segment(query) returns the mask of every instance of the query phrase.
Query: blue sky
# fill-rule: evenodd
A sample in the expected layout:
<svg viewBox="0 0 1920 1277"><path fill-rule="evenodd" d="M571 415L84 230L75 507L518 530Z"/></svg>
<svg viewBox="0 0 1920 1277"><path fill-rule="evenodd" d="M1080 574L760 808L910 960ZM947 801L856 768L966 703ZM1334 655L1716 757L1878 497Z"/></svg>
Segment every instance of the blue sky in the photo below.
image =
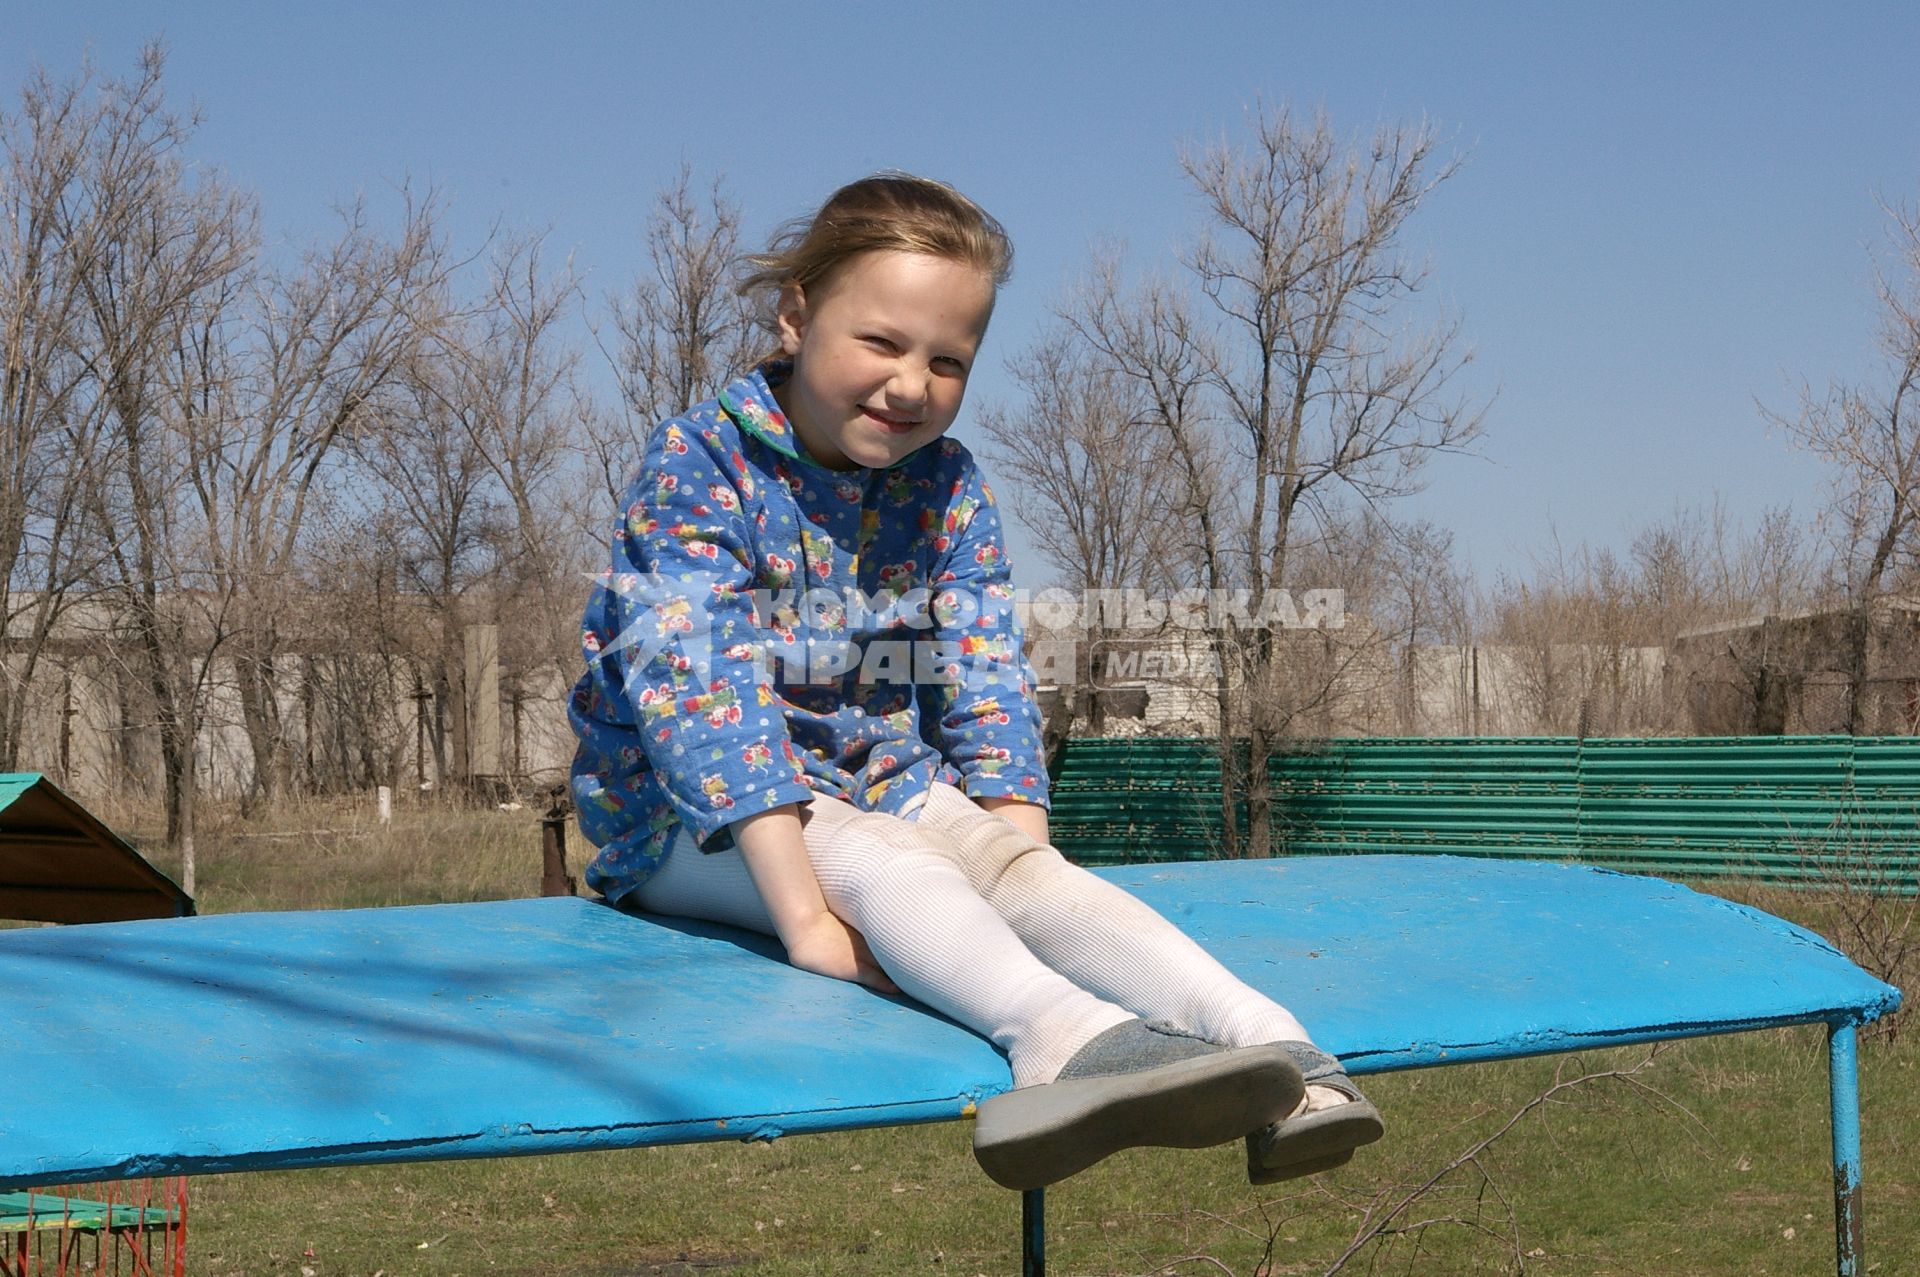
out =
<svg viewBox="0 0 1920 1277"><path fill-rule="evenodd" d="M168 40L170 94L206 112L196 154L261 195L267 229L294 242L326 232L330 204L363 189L377 202L403 176L436 183L453 199L453 230L475 244L492 222L548 227L600 296L629 282L642 259L638 233L652 197L683 159L726 180L747 211L750 242L854 176L891 166L947 177L995 212L1014 234L1019 257L971 404L1010 393L998 360L1025 344L1094 241L1123 236L1139 264L1162 264L1198 214L1175 163L1181 143L1236 133L1256 100L1326 109L1342 133L1427 116L1467 162L1412 223L1411 243L1431 261L1433 295L1457 311L1476 356L1467 384L1491 403L1481 458L1443 458L1410 510L1454 531L1462 559L1483 579L1524 568L1550 537L1622 547L1646 520L1718 497L1741 519L1782 501L1809 515L1823 503L1821 468L1767 429L1755 402L1786 408L1798 379L1859 378L1873 369L1872 257L1885 223L1875 200L1920 201L1920 10L1889 4L1331 5L1317 4L625 5L379 3L17 6L0 41L0 88L9 101L34 60L66 75L89 49L103 70L124 74L144 38ZM1039 585L1039 564L1016 530L1013 557Z"/></svg>

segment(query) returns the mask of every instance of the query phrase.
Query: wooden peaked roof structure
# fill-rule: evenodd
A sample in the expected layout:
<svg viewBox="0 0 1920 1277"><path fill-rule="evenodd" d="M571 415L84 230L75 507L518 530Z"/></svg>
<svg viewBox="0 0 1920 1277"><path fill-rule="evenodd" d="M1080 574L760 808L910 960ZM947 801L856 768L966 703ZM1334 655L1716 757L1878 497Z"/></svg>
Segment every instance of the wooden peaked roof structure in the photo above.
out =
<svg viewBox="0 0 1920 1277"><path fill-rule="evenodd" d="M192 898L123 839L39 773L0 773L0 918L62 923L103 922L188 916L196 912Z"/></svg>

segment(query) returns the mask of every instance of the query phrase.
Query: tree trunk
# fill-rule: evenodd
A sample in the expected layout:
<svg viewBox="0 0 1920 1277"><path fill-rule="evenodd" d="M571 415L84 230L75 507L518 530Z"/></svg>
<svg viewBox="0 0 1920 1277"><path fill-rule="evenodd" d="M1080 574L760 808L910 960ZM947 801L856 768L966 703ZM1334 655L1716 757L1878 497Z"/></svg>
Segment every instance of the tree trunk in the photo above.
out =
<svg viewBox="0 0 1920 1277"><path fill-rule="evenodd" d="M1232 694L1226 674L1238 657L1231 649L1223 630L1209 629L1208 634L1210 643L1216 655L1220 675L1216 684L1217 735L1221 796L1221 853L1224 858L1237 859L1243 855L1238 816L1238 797L1242 784L1237 769L1237 752L1234 746L1234 721Z"/></svg>
<svg viewBox="0 0 1920 1277"><path fill-rule="evenodd" d="M142 597L137 625L143 641L151 691L155 699L157 727L159 731L167 817L166 844L182 857L183 888L191 894L193 878L193 847L195 727L191 696L183 697L170 664L151 594Z"/></svg>
<svg viewBox="0 0 1920 1277"><path fill-rule="evenodd" d="M193 750L187 749L180 772L176 775L171 770L173 764L169 763L169 782L170 796L168 812L169 844L175 848L180 861L181 888L190 897L196 894L197 886L195 837L197 786L197 779L193 766Z"/></svg>
<svg viewBox="0 0 1920 1277"><path fill-rule="evenodd" d="M1872 601L1870 594L1854 608L1849 616L1846 653L1847 697L1844 731L1850 735L1861 735L1866 727L1863 711L1864 689L1867 680Z"/></svg>
<svg viewBox="0 0 1920 1277"><path fill-rule="evenodd" d="M276 802L280 796L280 770L277 759L279 731L277 705L272 696L270 667L264 678L260 666L249 660L237 662L236 684L253 765L253 775L242 804L243 814L250 815Z"/></svg>
<svg viewBox="0 0 1920 1277"><path fill-rule="evenodd" d="M1075 717L1084 705L1089 735L1096 737L1103 735L1105 728L1105 702L1098 683L1098 675L1095 667L1094 650L1098 642L1095 631L1088 631L1086 640L1076 658L1076 675L1077 679Z"/></svg>
<svg viewBox="0 0 1920 1277"><path fill-rule="evenodd" d="M436 680L436 742L443 788L466 787L471 779L464 669L464 651L459 639L459 630L449 614L444 621L445 629Z"/></svg>
<svg viewBox="0 0 1920 1277"><path fill-rule="evenodd" d="M26 692L32 687L48 642L51 625L43 605L17 665L5 671L5 677L0 679L0 771L18 771L27 716L31 711L31 701ZM0 645L0 661L4 661L10 644ZM17 686L21 691L21 695L13 695L10 689Z"/></svg>
<svg viewBox="0 0 1920 1277"><path fill-rule="evenodd" d="M1248 822L1245 856L1249 858L1269 858L1274 854L1271 791L1268 769L1273 743L1273 736L1258 720L1260 716L1255 715L1248 732L1249 747L1247 792Z"/></svg>

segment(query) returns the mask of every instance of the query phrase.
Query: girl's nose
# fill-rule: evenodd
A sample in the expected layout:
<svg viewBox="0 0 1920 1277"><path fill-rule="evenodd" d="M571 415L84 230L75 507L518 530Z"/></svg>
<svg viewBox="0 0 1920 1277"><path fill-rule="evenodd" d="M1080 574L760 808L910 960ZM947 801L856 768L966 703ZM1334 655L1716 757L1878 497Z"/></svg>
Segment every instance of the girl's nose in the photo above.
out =
<svg viewBox="0 0 1920 1277"><path fill-rule="evenodd" d="M897 367L886 388L888 399L898 408L916 410L924 406L930 394L931 370L903 364Z"/></svg>

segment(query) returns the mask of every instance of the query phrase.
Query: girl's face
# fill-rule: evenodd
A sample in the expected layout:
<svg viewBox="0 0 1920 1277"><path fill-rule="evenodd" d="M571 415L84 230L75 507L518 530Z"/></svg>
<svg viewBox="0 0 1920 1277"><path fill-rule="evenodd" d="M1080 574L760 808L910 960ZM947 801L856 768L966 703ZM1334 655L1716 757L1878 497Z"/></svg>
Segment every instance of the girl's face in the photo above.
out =
<svg viewBox="0 0 1920 1277"><path fill-rule="evenodd" d="M975 267L937 256L876 250L847 260L808 293L792 283L781 292L778 320L784 351L794 360L793 374L774 394L809 456L831 469L888 467L946 432L957 417L969 374L990 316L995 294L991 280Z"/></svg>

